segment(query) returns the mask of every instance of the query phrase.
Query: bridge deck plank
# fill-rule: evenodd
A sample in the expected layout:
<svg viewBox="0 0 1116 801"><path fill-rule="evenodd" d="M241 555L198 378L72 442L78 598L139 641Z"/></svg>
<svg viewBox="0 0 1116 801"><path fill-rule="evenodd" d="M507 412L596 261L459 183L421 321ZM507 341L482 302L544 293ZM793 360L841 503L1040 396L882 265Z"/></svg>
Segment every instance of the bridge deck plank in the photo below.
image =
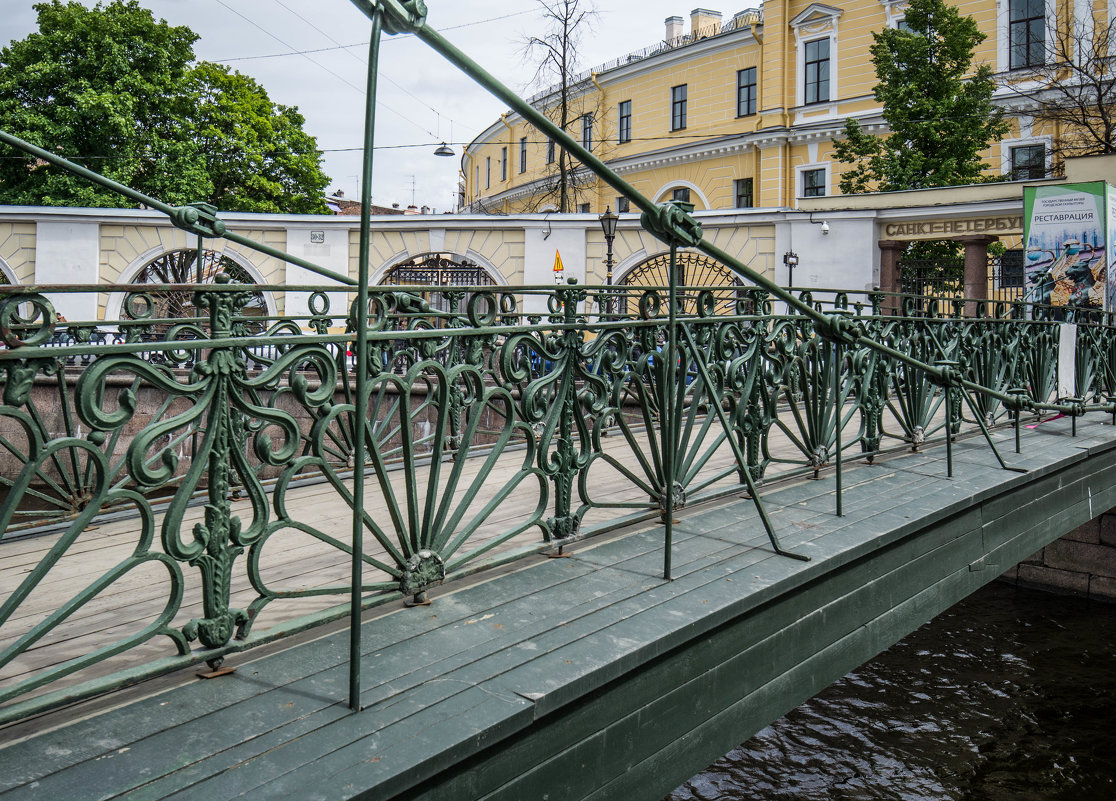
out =
<svg viewBox="0 0 1116 801"><path fill-rule="evenodd" d="M814 638L821 659L835 665L859 652L840 637L863 627L860 637L884 643L904 626L887 609L930 605L903 576L945 559L960 572L984 553L983 535L993 522L968 508L993 496L998 486L1028 479L1006 474L974 451L983 446L973 440L956 444L958 476L947 480L940 452L881 459L875 465L851 464L845 482L845 517L835 518L833 482L805 480L765 490L764 497L785 546L811 555L809 564L778 557L771 551L749 500L730 499L680 513L675 530L675 581L661 581L662 529L643 525L618 538L582 545L570 559L536 561L490 580L440 594L432 608L381 613L365 624L363 712L351 716L340 702L348 685L344 632L241 662L237 673L220 681L192 683L21 741L0 750L6 766L0 785L12 799L52 797L79 799L188 797L341 798L345 787L376 788L374 797L385 798L505 739L540 781L575 782L564 761L534 740L517 743L514 734L596 692L618 704L650 704L644 712L593 730L591 708L572 715L564 727L564 748L592 762L594 752L653 735L670 751L664 719L700 733L713 716L767 714L738 704L726 712L694 708L686 693L655 693L696 657L674 650L704 631L733 626L740 652L703 679L721 686L735 679L746 694L751 670L770 669L790 638ZM1054 426L1032 438L1025 457L1005 453L1011 463L1031 464L1043 489L1029 507L1060 488L1081 494L1086 483L1044 473L1094 450L1115 460L1110 433L1085 425L1074 442ZM465 797L514 797L510 777L495 770L485 777L462 773L454 778ZM815 577L840 573L840 583L861 607L877 610L868 626L845 606L828 611ZM659 661L664 674L626 691L610 683L629 670ZM616 791L627 779L591 764L586 773ZM857 561L885 541L905 543L881 562ZM806 682L810 667L786 664L780 680ZM927 520L949 518L930 536L911 537ZM999 517L1009 517L1013 509L988 501ZM763 618L749 614L760 607L778 612Z"/></svg>

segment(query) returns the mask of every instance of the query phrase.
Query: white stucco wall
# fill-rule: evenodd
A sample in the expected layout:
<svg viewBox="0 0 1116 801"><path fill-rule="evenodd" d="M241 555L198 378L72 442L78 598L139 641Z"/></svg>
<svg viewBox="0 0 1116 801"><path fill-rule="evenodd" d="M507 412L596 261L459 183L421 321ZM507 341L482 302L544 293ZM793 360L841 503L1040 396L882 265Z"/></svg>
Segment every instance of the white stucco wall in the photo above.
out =
<svg viewBox="0 0 1116 801"><path fill-rule="evenodd" d="M581 284L586 283L586 245L587 227L584 222L550 221L533 221L525 226L524 245L524 282L528 285L554 285L555 254L560 252L563 265L563 279L575 278ZM524 297L523 313L547 313L546 299L537 295Z"/></svg>
<svg viewBox="0 0 1116 801"><path fill-rule="evenodd" d="M348 274L349 258L349 233L347 229L310 224L288 225L286 239L286 249L291 255L308 261L342 275ZM284 282L286 286L310 285L317 286L343 286L342 284L294 263L285 263ZM302 317L310 314L308 304L311 293L286 291L285 315ZM346 290L327 293L330 304L329 313L337 326L348 313L348 303Z"/></svg>
<svg viewBox="0 0 1116 801"><path fill-rule="evenodd" d="M34 283L39 285L58 284L94 284L98 282L100 245L100 224L96 222L53 222L41 221L36 224L36 251ZM46 293L58 313L70 321L92 321L97 319L97 295L92 293L73 294Z"/></svg>
<svg viewBox="0 0 1116 801"><path fill-rule="evenodd" d="M823 214L815 212L812 223L809 215L788 215L785 231L780 243L786 249L778 254L777 281L786 283L787 271L782 262L783 254L789 250L798 254L799 262L793 272L793 285L797 287L837 288L851 290L869 290L878 283L879 258L874 215ZM828 224L829 234L823 233L823 222Z"/></svg>

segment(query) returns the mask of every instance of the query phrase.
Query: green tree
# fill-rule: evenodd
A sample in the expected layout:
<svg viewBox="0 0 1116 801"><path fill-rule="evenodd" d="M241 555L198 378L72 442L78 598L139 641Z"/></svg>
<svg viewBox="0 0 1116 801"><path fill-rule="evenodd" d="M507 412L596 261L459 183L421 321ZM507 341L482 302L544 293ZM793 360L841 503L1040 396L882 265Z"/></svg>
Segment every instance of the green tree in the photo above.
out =
<svg viewBox="0 0 1116 801"><path fill-rule="evenodd" d="M255 81L212 64L194 64L193 44L198 38L189 28L168 25L132 0L117 0L89 9L77 2L53 1L36 5L39 31L0 50L0 128L170 204L204 200L226 210L325 212L320 195L329 181L320 171L320 155L313 138L302 132L303 119L294 108L273 105ZM129 200L31 158L0 158L0 204L126 206Z"/></svg>
<svg viewBox="0 0 1116 801"><path fill-rule="evenodd" d="M941 0L911 0L905 13L906 29L888 29L873 34L875 41L870 50L879 81L873 92L891 133L879 137L866 132L855 119L846 121L843 139L834 140L836 160L854 166L843 172L839 185L843 193L864 192L873 186L883 191L967 184L983 181L982 172L988 168L979 155L1007 132L1008 126L990 100L997 86L989 65L982 64L969 76L974 48L986 38L972 18L964 16Z"/></svg>
<svg viewBox="0 0 1116 801"><path fill-rule="evenodd" d="M201 62L189 74L189 94L197 101L196 109L184 123L189 138L204 156L207 176L210 183L209 202L220 208L242 211L300 213L322 213L326 211L322 194L329 181L320 168L321 155L314 138L303 131L304 119L297 109L273 103L263 88L252 78L213 63Z"/></svg>

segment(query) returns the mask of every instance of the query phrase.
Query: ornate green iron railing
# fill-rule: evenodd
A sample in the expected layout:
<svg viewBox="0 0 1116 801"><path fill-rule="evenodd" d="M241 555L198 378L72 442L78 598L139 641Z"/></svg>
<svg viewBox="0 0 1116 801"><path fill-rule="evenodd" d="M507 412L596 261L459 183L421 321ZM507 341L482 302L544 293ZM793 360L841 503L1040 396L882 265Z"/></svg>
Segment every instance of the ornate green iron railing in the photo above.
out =
<svg viewBox="0 0 1116 801"><path fill-rule="evenodd" d="M0 288L0 490L0 576L0 722L203 660L214 666L232 653L346 614L350 621L350 705L360 703L360 612L386 600L426 603L432 586L637 520L660 521L664 538L664 577L669 578L675 510L747 487L774 550L789 557L763 505L761 485L775 473L834 476L840 515L842 460L874 457L887 448L945 443L952 475L952 439L966 431L983 434L1006 468L988 429L1008 421L1017 429L1028 415L1116 413L1116 330L1104 319L1078 326L1073 393L1056 391L1061 322L1050 311L1018 304L954 303L870 293L790 293L702 239L700 225L678 203L656 207L426 26L421 2L355 2L372 20L361 258L357 279L334 274L229 231L210 206L170 208L0 131L1 141L167 213L174 223L204 239L220 237L292 262L347 285L347 310L329 308L338 287L285 287L312 294L309 316L273 318L243 310L264 287L232 283L226 275L211 284ZM368 287L368 213L377 54L380 30L414 32L572 152L644 211L643 224L671 247L671 283L663 287L461 287L443 292L448 310L430 308L419 295L427 287ZM697 248L741 277L734 304L725 304L724 288L678 286L678 247ZM123 320L59 322L50 298L64 292L125 292ZM159 293L187 293L204 316L156 320ZM545 297L546 314L524 314L538 296Z"/></svg>

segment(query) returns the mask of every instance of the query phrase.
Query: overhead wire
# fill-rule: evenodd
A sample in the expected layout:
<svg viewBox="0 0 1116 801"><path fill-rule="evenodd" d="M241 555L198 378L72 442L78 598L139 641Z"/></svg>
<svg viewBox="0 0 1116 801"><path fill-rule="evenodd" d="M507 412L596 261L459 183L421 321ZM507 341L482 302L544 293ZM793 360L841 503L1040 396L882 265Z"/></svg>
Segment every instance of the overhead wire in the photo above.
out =
<svg viewBox="0 0 1116 801"><path fill-rule="evenodd" d="M341 46L344 51L367 70L367 61L343 46L327 32L281 0L273 1L336 45ZM440 112L386 74L381 73L377 76L383 79L440 116ZM433 136L438 136L433 132L425 128L427 134Z"/></svg>
<svg viewBox="0 0 1116 801"><path fill-rule="evenodd" d="M303 50L290 50L286 52L215 59L221 63L237 61L265 59L333 51L342 49L367 48L367 42L358 42L351 44L344 45L337 43L335 46ZM536 13L536 9L528 9L482 20L478 20L439 28L443 32L455 30L498 21L527 14ZM406 37L413 37L413 34L407 33L385 40L388 42L401 40Z"/></svg>
<svg viewBox="0 0 1116 801"><path fill-rule="evenodd" d="M294 47L241 12L231 6L223 0L215 0L218 4L240 17L259 30L284 46L294 51ZM298 53L310 62L333 76L363 96L366 91L350 81L344 76L336 72L305 53ZM427 134L434 136L434 134L426 129L421 125L390 106L381 102L379 106Z"/></svg>

